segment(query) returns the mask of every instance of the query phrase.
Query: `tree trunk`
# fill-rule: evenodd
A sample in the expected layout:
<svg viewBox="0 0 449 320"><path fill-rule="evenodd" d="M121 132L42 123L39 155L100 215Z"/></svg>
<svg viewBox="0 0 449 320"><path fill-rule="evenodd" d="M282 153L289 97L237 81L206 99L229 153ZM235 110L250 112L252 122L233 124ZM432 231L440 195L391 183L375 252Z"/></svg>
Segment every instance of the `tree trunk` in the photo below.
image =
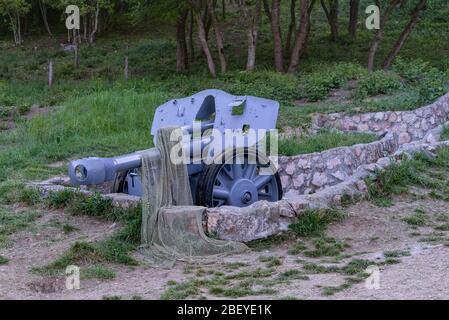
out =
<svg viewBox="0 0 449 320"><path fill-rule="evenodd" d="M339 31L338 25L339 5L338 0L329 0L329 9L326 5L326 4L325 0L321 0L321 5L324 11L330 27L332 41L336 41L338 39Z"/></svg>
<svg viewBox="0 0 449 320"><path fill-rule="evenodd" d="M47 8L45 3L44 0L39 0L38 2L42 17L45 29L46 29L47 33L51 36L52 36L52 32L51 31L48 23L47 12Z"/></svg>
<svg viewBox="0 0 449 320"><path fill-rule="evenodd" d="M224 74L226 73L227 65L224 49L223 33L221 29L221 27L216 16L215 9L213 4L211 0L207 2L207 8L208 6L209 13L215 33L216 39L216 44L218 52L221 68L221 73Z"/></svg>
<svg viewBox="0 0 449 320"><path fill-rule="evenodd" d="M93 44L95 41L96 34L98 30L99 16L100 11L99 0L97 0L96 5L96 9L95 14L93 17L93 21L92 23L93 27L89 37L89 44Z"/></svg>
<svg viewBox="0 0 449 320"><path fill-rule="evenodd" d="M271 26L273 36L274 54L274 58L275 68L277 72L283 72L284 70L283 54L282 39L280 21L280 4L281 0L273 0L272 2L271 17L272 15Z"/></svg>
<svg viewBox="0 0 449 320"><path fill-rule="evenodd" d="M290 64L288 70L289 73L294 73L297 71L300 57L304 48L308 35L310 21L309 4L310 0L300 0L300 12L301 16L300 25L299 31L297 31L294 48L293 48L290 60Z"/></svg>
<svg viewBox="0 0 449 320"><path fill-rule="evenodd" d="M224 0L222 0L222 19L225 20L226 18L226 1Z"/></svg>
<svg viewBox="0 0 449 320"><path fill-rule="evenodd" d="M182 9L179 13L177 23L176 39L177 39L176 59L177 59L176 70L179 74L188 70L188 57L186 37L186 25L188 14L188 9Z"/></svg>
<svg viewBox="0 0 449 320"><path fill-rule="evenodd" d="M392 0L382 15L380 19L380 28L375 32L371 46L368 55L368 70L373 72L374 66L374 62L377 51L382 39L385 25L388 20L390 15L393 10L401 0ZM376 0L376 5L381 8L380 4L380 0Z"/></svg>
<svg viewBox="0 0 449 320"><path fill-rule="evenodd" d="M258 33L258 29L260 22L262 6L261 0L256 0L255 7L253 8L248 7L252 4L247 4L245 0L239 0L238 3L241 13L243 21L247 26L248 55L247 58L246 71L253 71L255 68L256 56Z"/></svg>
<svg viewBox="0 0 449 320"><path fill-rule="evenodd" d="M402 48L407 39L408 38L418 22L419 22L422 12L426 10L427 0L421 0L414 9L411 14L411 18L409 22L400 35L397 41L392 49L387 56L382 65L384 69L390 68L392 63Z"/></svg>
<svg viewBox="0 0 449 320"><path fill-rule="evenodd" d="M357 26L358 22L359 6L359 0L350 0L350 18L349 22L348 29L349 34L353 40L355 40L357 36Z"/></svg>
<svg viewBox="0 0 449 320"><path fill-rule="evenodd" d="M198 33L201 45L202 45L203 51L205 55L210 73L215 79L216 75L216 71L215 64L212 57L206 36L206 30L200 13L199 12L195 12L195 16L197 21L198 29Z"/></svg>
<svg viewBox="0 0 449 320"><path fill-rule="evenodd" d="M194 39L193 40L194 26L194 16L193 9L191 9L190 11L190 15L189 34L189 39L188 37L190 55L190 59L192 63L194 62L195 58Z"/></svg>
<svg viewBox="0 0 449 320"><path fill-rule="evenodd" d="M272 14L270 8L269 1L267 0L263 0L263 5L265 14L270 21L272 20Z"/></svg>
<svg viewBox="0 0 449 320"><path fill-rule="evenodd" d="M296 0L291 0L290 9L290 22L287 37L286 44L286 48L285 50L287 54L289 54L291 49L291 45L292 39L294 39L296 35Z"/></svg>

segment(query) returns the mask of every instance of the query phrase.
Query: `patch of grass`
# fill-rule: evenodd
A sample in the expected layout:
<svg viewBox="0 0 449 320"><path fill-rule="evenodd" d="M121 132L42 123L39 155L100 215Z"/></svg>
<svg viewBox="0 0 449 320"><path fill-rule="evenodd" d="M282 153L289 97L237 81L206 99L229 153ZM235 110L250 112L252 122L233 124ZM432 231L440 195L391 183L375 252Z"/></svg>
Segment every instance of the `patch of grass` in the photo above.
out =
<svg viewBox="0 0 449 320"><path fill-rule="evenodd" d="M341 267L339 266L327 266L319 265L314 263L306 262L303 265L304 270L313 273L317 274L330 273L339 273L344 275L353 276L353 275L362 276L367 268L371 265L375 265L376 263L372 261L368 260L360 259L353 259L345 265Z"/></svg>
<svg viewBox="0 0 449 320"><path fill-rule="evenodd" d="M18 201L19 199L19 201L24 203L29 206L32 206L37 204L41 202L41 197L38 190L37 190L33 188L24 188L20 194Z"/></svg>
<svg viewBox="0 0 449 320"><path fill-rule="evenodd" d="M446 238L444 233L431 233L426 235L425 235L418 240L419 242L436 243L441 243L447 240L449 240L448 238Z"/></svg>
<svg viewBox="0 0 449 320"><path fill-rule="evenodd" d="M333 238L325 237L321 237L313 241L314 246L314 250L309 250L302 252L305 256L314 258L326 256L327 257L340 255L345 249L349 247L349 244L337 240Z"/></svg>
<svg viewBox="0 0 449 320"><path fill-rule="evenodd" d="M258 251L266 250L279 245L292 241L296 239L296 236L294 232L285 232L280 234L266 238L257 240L254 240L247 243L246 242L247 246L253 250Z"/></svg>
<svg viewBox="0 0 449 320"><path fill-rule="evenodd" d="M301 280L309 280L309 277L306 275L300 270L295 269L291 269L291 270L286 271L279 274L277 278L280 281Z"/></svg>
<svg viewBox="0 0 449 320"><path fill-rule="evenodd" d="M291 230L299 236L320 236L326 229L329 224L337 221L341 221L342 217L342 213L335 209L316 210L308 209L303 214L300 218L298 222L289 226L290 230Z"/></svg>
<svg viewBox="0 0 449 320"><path fill-rule="evenodd" d="M408 224L414 226L422 226L426 225L428 218L425 212L419 209L416 209L415 213L413 213L413 214L403 218L402 220Z"/></svg>
<svg viewBox="0 0 449 320"><path fill-rule="evenodd" d="M106 280L110 280L115 278L115 272L103 266L99 265L95 266L90 266L81 268L80 274L82 279L96 279L105 281Z"/></svg>
<svg viewBox="0 0 449 320"><path fill-rule="evenodd" d="M69 234L73 232L79 231L79 228L76 227L72 225L68 224L63 224L62 227L62 229L65 234Z"/></svg>
<svg viewBox="0 0 449 320"><path fill-rule="evenodd" d="M292 138L281 140L279 142L279 155L291 156L310 153L319 152L339 147L370 143L375 141L379 138L374 134L356 133L347 133L331 130L324 130L324 129L315 135L302 137L300 139L296 138Z"/></svg>
<svg viewBox="0 0 449 320"><path fill-rule="evenodd" d="M410 251L402 250L393 250L389 251L385 251L384 253L384 257L387 258L395 258L407 256L411 256Z"/></svg>
<svg viewBox="0 0 449 320"><path fill-rule="evenodd" d="M273 275L274 271L272 268L268 269L257 268L257 269L249 271L243 271L233 274L227 275L226 274L225 279L229 280L244 279L250 279L265 278L269 277Z"/></svg>
<svg viewBox="0 0 449 320"><path fill-rule="evenodd" d="M390 265L397 264L401 263L401 260L399 259L392 258L388 258L382 263L380 264L386 265Z"/></svg>
<svg viewBox="0 0 449 320"><path fill-rule="evenodd" d="M445 125L443 128L442 132L441 133L441 140L449 140L449 125Z"/></svg>
<svg viewBox="0 0 449 320"><path fill-rule="evenodd" d="M4 265L9 263L9 259L5 257L1 256L0 257L0 265Z"/></svg>
<svg viewBox="0 0 449 320"><path fill-rule="evenodd" d="M102 300L122 300L122 296L115 295L109 296L111 295L106 295L102 297Z"/></svg>
<svg viewBox="0 0 449 320"><path fill-rule="evenodd" d="M301 253L305 250L307 250L307 246L301 241L299 240L296 242L289 248L288 253L292 255L297 255Z"/></svg>
<svg viewBox="0 0 449 320"><path fill-rule="evenodd" d="M234 262L230 263L227 263L224 267L226 268L224 269L231 270L236 270L241 268L244 267L249 266L245 263L239 262Z"/></svg>
<svg viewBox="0 0 449 320"><path fill-rule="evenodd" d="M31 209L19 210L14 210L13 208L0 206L0 246L3 246L7 244L8 238L11 235L17 232L27 229L37 218L41 216L41 213Z"/></svg>
<svg viewBox="0 0 449 320"><path fill-rule="evenodd" d="M41 267L33 267L32 271L39 274L56 275L63 273L66 268L71 265L84 266L90 266L106 262L119 263L130 265L137 265L137 262L127 254L132 249L129 244L111 238L99 243L75 242L70 248L70 249L57 259L49 264Z"/></svg>
<svg viewBox="0 0 449 320"><path fill-rule="evenodd" d="M282 262L280 258L275 256L260 256L259 259L260 262L262 262L266 263L267 268L275 267L278 266L282 265Z"/></svg>
<svg viewBox="0 0 449 320"><path fill-rule="evenodd" d="M322 294L326 296L331 296L337 293L348 289L352 287L354 284L359 283L364 280L364 279L360 277L356 278L348 278L350 277L346 278L344 283L338 286L334 286L324 287L322 290Z"/></svg>
<svg viewBox="0 0 449 320"><path fill-rule="evenodd" d="M200 290L194 281L189 281L181 283L177 283L173 281L167 284L169 287L160 297L161 300L181 300L186 299L189 297L196 296L200 294Z"/></svg>
<svg viewBox="0 0 449 320"><path fill-rule="evenodd" d="M376 204L390 205L391 196L407 192L409 185L416 185L424 188L435 189L443 189L443 181L429 177L426 173L436 168L447 168L449 161L448 148L442 148L437 151L437 156L434 160L424 153L419 153L415 154L413 159L409 159L393 163L386 169L376 172L375 177L369 178L365 181L368 187L370 200Z"/></svg>
<svg viewBox="0 0 449 320"><path fill-rule="evenodd" d="M449 223L447 223L445 224L439 225L435 227L436 230L443 231L449 231Z"/></svg>

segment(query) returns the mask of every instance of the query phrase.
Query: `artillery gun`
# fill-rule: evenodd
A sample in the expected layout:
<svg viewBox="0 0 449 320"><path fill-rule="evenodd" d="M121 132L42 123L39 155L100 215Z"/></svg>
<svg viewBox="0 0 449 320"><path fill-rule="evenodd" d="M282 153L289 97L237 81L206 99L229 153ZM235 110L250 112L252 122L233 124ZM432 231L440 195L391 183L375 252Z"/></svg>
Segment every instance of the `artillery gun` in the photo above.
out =
<svg viewBox="0 0 449 320"><path fill-rule="evenodd" d="M170 126L179 126L187 135L183 142L183 148L188 151L192 161L187 166L192 195L195 204L210 207L226 205L245 207L259 200L276 201L282 199L282 188L278 174L275 170L268 174L262 170L267 164L245 161L232 163L210 164L199 156L215 140L206 134L195 136L195 131L202 133L214 131L222 134L223 137L230 133L234 135L232 139L233 156L236 160L247 148L257 146L267 131L275 128L280 104L276 101L250 96L235 96L220 90L205 90L189 97L167 102L156 109L151 130L155 145L157 144L156 135L158 129ZM138 152L111 158L101 158L93 157L72 161L69 165L69 175L72 185L96 185L113 181L113 192L138 196L142 196L142 186L139 170L141 166L141 154ZM256 139L250 139L244 134L250 130L257 133ZM149 152L159 153L158 148L152 148ZM221 146L227 145L223 139Z"/></svg>

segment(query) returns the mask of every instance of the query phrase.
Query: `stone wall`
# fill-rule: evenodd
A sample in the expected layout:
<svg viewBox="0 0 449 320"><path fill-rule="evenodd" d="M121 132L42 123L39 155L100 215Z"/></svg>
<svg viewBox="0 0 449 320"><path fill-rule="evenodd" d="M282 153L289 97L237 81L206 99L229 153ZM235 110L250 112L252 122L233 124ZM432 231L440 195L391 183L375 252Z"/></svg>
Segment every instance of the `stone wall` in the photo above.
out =
<svg viewBox="0 0 449 320"><path fill-rule="evenodd" d="M311 194L342 182L348 179L360 165L375 163L379 159L393 153L397 150L399 145L397 136L393 134L389 134L379 141L368 144L361 144L348 147L343 147L329 150L322 152L289 157L279 157L279 173L280 175L285 197L288 198L303 194Z"/></svg>
<svg viewBox="0 0 449 320"><path fill-rule="evenodd" d="M397 133L400 144L408 143L422 139L429 130L433 129L449 120L449 93L432 104L415 110L395 112L393 111L369 113L354 115L347 115L342 113L322 114L315 116L312 120L312 129L316 130L323 127L330 128L335 128L344 131L366 132L378 134L382 134L386 132Z"/></svg>

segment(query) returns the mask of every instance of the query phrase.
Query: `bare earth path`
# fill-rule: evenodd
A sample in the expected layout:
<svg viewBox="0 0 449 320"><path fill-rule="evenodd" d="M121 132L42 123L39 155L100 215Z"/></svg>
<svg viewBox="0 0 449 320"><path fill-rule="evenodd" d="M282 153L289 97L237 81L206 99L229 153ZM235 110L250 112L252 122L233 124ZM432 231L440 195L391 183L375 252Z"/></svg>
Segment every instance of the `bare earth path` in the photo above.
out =
<svg viewBox="0 0 449 320"><path fill-rule="evenodd" d="M240 271L252 272L260 268L265 268L266 262L261 262L260 256L277 257L280 262L275 266L270 287L277 292L262 292L257 295L247 295L239 298L294 299L447 299L449 295L449 239L447 231L436 231L436 227L447 221L449 214L449 203L421 197L397 197L392 207L377 207L368 202L361 202L345 209L346 217L343 221L330 226L327 235L350 245L344 252L345 256L337 261L334 256L313 258L287 253L293 243L287 242L243 255L231 256L220 264L190 269L180 263L171 270L160 269L147 266L137 253L135 257L143 263L136 267L109 265L116 273L115 279L107 281L82 280L80 290L70 291L65 288L65 278L34 275L29 269L51 262L66 250L76 240L99 240L115 231L119 226L90 218L69 216L57 211L44 213L34 227L10 236L12 245L6 248L0 248L0 255L10 259L8 264L0 265L0 299L100 299L114 295L128 300L133 298L158 299L168 289L167 282L173 280L179 283L202 277L202 273L217 271L230 274ZM355 258L381 262L385 260L385 251L404 251L408 254L396 258L396 264L380 264L380 288L376 290L366 288L364 281L334 292L331 296L323 294L323 287L340 287L345 281L346 276L335 272L317 273L302 270L306 261L324 266L335 265L342 266ZM415 213L417 209L425 214L428 220L425 226L417 227L406 223L403 219ZM297 270L306 274L309 279L292 279L288 281L274 281L281 273ZM56 220L76 226L79 230L68 235L50 223ZM212 294L207 288L201 288L199 297L210 299L222 298L221 294ZM241 269L230 271L227 267L231 263L242 264ZM305 239L305 244L312 240Z"/></svg>

